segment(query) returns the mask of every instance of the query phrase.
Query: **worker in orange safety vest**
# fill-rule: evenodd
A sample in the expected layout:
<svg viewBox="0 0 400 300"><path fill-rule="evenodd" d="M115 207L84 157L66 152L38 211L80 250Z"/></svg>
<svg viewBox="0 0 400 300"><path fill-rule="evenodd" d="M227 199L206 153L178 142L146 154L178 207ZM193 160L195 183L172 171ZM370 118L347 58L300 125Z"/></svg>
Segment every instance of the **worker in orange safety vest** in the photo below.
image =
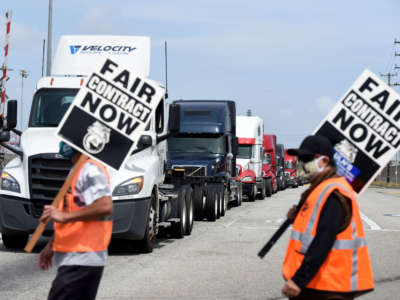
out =
<svg viewBox="0 0 400 300"><path fill-rule="evenodd" d="M303 141L299 149L288 149L287 154L298 156L299 162L297 170L299 176L309 179L311 184L309 188L302 194L299 209L295 206L288 211L288 218L294 218L291 234L282 268L283 276L286 282L281 292L290 299L305 299L309 300L318 299L352 299L374 289L371 265L362 222L356 199L356 194L345 178L337 175L333 157L333 146L326 137L314 135L306 137Z"/></svg>
<svg viewBox="0 0 400 300"><path fill-rule="evenodd" d="M45 206L40 220L46 223L50 221L54 221L54 236L40 253L39 260L39 267L45 271L51 266L53 257L58 268L57 275L52 284L48 299L95 299L107 256L107 251L112 232L112 222L111 217L113 210L110 187L109 176L104 166L97 162L89 159L83 165L73 180L70 188L58 207L50 206ZM59 153L66 158L71 159L74 165L79 160L81 153L62 141Z"/></svg>

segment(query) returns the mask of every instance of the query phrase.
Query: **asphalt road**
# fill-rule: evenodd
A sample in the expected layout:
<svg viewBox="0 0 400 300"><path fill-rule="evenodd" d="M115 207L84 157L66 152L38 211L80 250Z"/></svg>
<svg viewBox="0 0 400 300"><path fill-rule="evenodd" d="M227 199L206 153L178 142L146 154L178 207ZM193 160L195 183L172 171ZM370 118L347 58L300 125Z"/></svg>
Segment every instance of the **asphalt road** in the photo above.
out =
<svg viewBox="0 0 400 300"><path fill-rule="evenodd" d="M170 239L161 239L152 254L140 254L131 249L129 244L113 243L98 294L97 299L268 299L284 299L281 294L283 283L280 270L288 238L288 231L262 261L256 256L257 252L282 222L288 208L298 201L302 188L285 190L266 199L253 202L244 202L240 208L231 208L225 217L215 222L196 222L191 236L180 240ZM400 190L370 188L359 200L360 208L364 216L364 223L374 271L375 291L360 299L400 299ZM44 272L37 267L38 250L46 241L42 240L36 252L31 254L6 250L0 241L0 299L45 299L55 274L55 269Z"/></svg>

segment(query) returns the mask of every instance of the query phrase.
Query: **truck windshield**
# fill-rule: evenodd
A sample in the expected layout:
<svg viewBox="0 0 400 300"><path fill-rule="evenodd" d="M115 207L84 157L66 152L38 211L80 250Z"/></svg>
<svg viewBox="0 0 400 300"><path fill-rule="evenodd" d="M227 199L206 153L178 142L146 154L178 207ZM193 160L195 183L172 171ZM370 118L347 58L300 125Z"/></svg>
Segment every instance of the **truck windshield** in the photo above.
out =
<svg viewBox="0 0 400 300"><path fill-rule="evenodd" d="M294 162L292 161L286 161L285 164L285 169L294 169L295 167Z"/></svg>
<svg viewBox="0 0 400 300"><path fill-rule="evenodd" d="M252 156L252 145L239 145L238 150L237 158L250 159Z"/></svg>
<svg viewBox="0 0 400 300"><path fill-rule="evenodd" d="M226 153L226 145L225 141L224 136L214 137L203 137L183 136L178 137L172 137L168 138L168 151L175 152L197 152L197 153L201 152L217 154L222 154Z"/></svg>
<svg viewBox="0 0 400 300"><path fill-rule="evenodd" d="M269 153L266 153L263 161L264 164L271 164L271 157Z"/></svg>
<svg viewBox="0 0 400 300"><path fill-rule="evenodd" d="M33 100L32 107L29 124L30 127L57 127L62 118L73 100L79 89L39 89L35 94Z"/></svg>

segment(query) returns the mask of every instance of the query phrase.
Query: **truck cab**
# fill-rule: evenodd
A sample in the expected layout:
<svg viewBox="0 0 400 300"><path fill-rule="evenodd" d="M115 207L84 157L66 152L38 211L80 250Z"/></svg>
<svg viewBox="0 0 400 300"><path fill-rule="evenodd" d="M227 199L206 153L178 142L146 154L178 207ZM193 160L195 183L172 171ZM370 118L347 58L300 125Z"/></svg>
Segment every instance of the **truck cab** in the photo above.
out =
<svg viewBox="0 0 400 300"><path fill-rule="evenodd" d="M250 201L254 201L257 197L260 199L264 199L266 195L266 183L263 176L262 165L264 158L263 138L264 132L264 127L263 120L256 116L237 116L236 118L238 142L239 143L237 159L237 163L242 168L242 172L240 175L240 179L243 185L243 191Z"/></svg>
<svg viewBox="0 0 400 300"><path fill-rule="evenodd" d="M277 144L276 149L276 156L277 170L278 186L279 190L282 190L286 189L287 185L287 180L285 176L285 170L284 153L285 149L283 144Z"/></svg>
<svg viewBox="0 0 400 300"><path fill-rule="evenodd" d="M6 248L24 248L29 235L35 230L44 206L51 203L72 167L71 162L58 154L59 140L56 136L57 126L80 88L85 82L85 78L101 56L113 55L114 60L134 69L147 76L149 72L150 48L150 41L149 37L129 36L62 36L56 52L51 76L42 78L37 83L33 98L28 127L21 135L20 149L14 149L17 156L5 166L1 174L0 191L0 229ZM144 134L143 150L129 157L125 165L118 171L108 169L110 177L114 210L113 238L119 238L131 240L140 240L146 253L152 251L161 218L161 201L167 201L169 197L160 193L160 186L164 183L167 145L163 137L167 135L166 104L163 99L153 114ZM52 225L48 223L44 235L52 235Z"/></svg>
<svg viewBox="0 0 400 300"><path fill-rule="evenodd" d="M296 188L299 186L299 182L297 176L296 177L297 162L297 158L298 157L287 154L287 153L286 149L284 153L285 167L285 176L287 180L287 185L291 187Z"/></svg>
<svg viewBox="0 0 400 300"><path fill-rule="evenodd" d="M264 134L263 141L263 145L265 153L263 164L263 176L266 181L267 187L267 197L269 193L276 193L278 190L278 186L276 174L276 136L269 134ZM271 190L271 192L268 191Z"/></svg>
<svg viewBox="0 0 400 300"><path fill-rule="evenodd" d="M196 220L202 220L205 216L209 221L214 221L218 218L224 216L228 206L228 202L233 201L237 204L241 204L240 187L234 179L236 175L236 155L237 149L235 115L236 110L234 101L186 100L178 100L171 104L179 113L179 129L175 135L168 138L167 167L167 182L178 184L190 184L193 190Z"/></svg>

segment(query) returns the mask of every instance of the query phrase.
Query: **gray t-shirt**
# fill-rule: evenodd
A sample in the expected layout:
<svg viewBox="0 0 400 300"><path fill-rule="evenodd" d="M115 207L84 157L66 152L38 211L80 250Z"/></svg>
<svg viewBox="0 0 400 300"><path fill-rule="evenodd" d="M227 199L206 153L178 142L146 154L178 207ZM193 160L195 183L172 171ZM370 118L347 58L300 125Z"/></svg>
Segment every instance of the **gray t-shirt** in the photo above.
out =
<svg viewBox="0 0 400 300"><path fill-rule="evenodd" d="M105 196L111 196L111 193L106 174L97 166L91 162L85 164L76 183L76 188L74 200L78 206L88 206L98 199ZM54 258L56 267L68 265L93 266L104 266L108 255L107 250L103 251L97 252L54 252Z"/></svg>

